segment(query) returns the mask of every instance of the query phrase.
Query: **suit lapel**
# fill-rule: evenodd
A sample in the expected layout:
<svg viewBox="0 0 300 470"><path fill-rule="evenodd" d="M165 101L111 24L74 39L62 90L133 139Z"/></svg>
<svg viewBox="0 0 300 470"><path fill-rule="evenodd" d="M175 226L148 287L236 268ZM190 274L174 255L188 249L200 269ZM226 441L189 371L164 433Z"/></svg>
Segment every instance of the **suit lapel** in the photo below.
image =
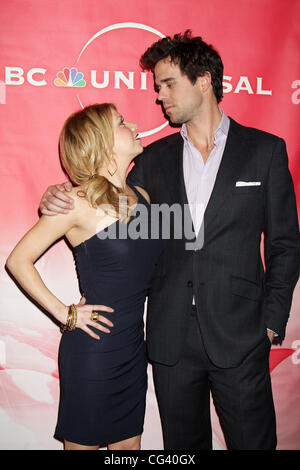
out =
<svg viewBox="0 0 300 470"><path fill-rule="evenodd" d="M218 172L216 178L213 190L204 214L204 218L205 240L208 237L210 226L220 213L220 209L225 202L230 191L234 188L235 182L238 177L239 171L245 161L245 155L247 152L247 143L243 136L241 131L242 127L232 119L230 117L230 126L224 151ZM188 202L184 179L183 166L183 140L179 132L177 136L163 152L163 165L165 185L165 189L168 193L170 197L170 204L178 203L188 208ZM189 221L194 229L189 208L187 214L191 221Z"/></svg>
<svg viewBox="0 0 300 470"><path fill-rule="evenodd" d="M172 203L187 203L187 199L184 182L183 171L183 140L179 132L176 139L164 150L163 155L163 161L162 159L163 166L164 178L166 182L165 188L169 194L171 199Z"/></svg>
<svg viewBox="0 0 300 470"><path fill-rule="evenodd" d="M241 126L230 118L230 126L224 151L218 172L216 178L213 190L204 214L205 236L207 238L210 225L216 218L222 206L226 201L230 191L234 188L235 181L241 167L245 161L244 157L247 151L246 141L240 133Z"/></svg>
<svg viewBox="0 0 300 470"><path fill-rule="evenodd" d="M192 232L194 233L194 228L190 211L187 196L184 179L183 166L183 150L184 142L179 132L176 139L171 143L166 151L164 150L163 164L164 170L165 187L170 197L170 204L180 204L182 207L182 215L186 217L185 221L187 222L188 226L192 228Z"/></svg>

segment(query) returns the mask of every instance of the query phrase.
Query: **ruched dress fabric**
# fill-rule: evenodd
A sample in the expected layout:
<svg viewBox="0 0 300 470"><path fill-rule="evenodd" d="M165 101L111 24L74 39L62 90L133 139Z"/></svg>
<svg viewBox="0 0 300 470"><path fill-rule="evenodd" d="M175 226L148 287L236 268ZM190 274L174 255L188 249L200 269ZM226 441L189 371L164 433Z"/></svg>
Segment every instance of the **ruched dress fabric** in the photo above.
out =
<svg viewBox="0 0 300 470"><path fill-rule="evenodd" d="M110 306L114 309L114 313L98 312L111 320L114 325L110 333L104 333L91 327L101 338L97 341L79 328L71 332L65 331L62 336L59 349L60 397L58 418L55 435L65 440L84 445L105 445L140 435L143 430L147 385L147 362L144 335L144 304L156 262L163 248L163 241L159 238L123 236L125 232L130 235L130 226L136 232L138 228L137 213L127 223L119 220L79 245L73 248L81 290L86 298L86 304ZM150 206L141 194L132 186L138 197L138 201L145 209L146 217L140 225L141 234L145 228L144 223L150 228L151 216Z"/></svg>

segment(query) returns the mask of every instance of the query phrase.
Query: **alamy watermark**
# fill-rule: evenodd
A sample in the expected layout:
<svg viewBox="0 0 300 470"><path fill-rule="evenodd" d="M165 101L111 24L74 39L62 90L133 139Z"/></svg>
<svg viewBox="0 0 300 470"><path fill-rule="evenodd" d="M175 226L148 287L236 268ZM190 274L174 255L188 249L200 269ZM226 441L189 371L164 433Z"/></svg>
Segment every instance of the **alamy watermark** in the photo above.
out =
<svg viewBox="0 0 300 470"><path fill-rule="evenodd" d="M116 217L116 212L113 206L107 204L99 206L97 213L98 217L108 213L119 220L119 224L114 223L96 233L100 240L109 239L142 239L185 240L185 250L198 250L202 248L204 243L204 204L199 204L193 205L176 203L169 205L165 203L159 204L152 204L149 206L139 203L130 212L130 223L127 219L127 197L121 196L119 199L119 211L120 217ZM196 237L191 215L191 211L197 217L200 228ZM100 221L97 229L102 226Z"/></svg>

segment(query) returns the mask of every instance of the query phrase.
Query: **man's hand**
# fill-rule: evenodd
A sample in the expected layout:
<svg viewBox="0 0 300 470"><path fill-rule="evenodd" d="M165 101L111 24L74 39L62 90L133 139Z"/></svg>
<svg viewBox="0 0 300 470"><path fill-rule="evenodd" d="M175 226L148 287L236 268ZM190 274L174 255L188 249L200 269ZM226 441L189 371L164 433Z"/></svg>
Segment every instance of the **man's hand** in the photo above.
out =
<svg viewBox="0 0 300 470"><path fill-rule="evenodd" d="M72 185L69 181L65 183L49 186L43 196L39 207L42 214L47 215L67 214L71 210L74 208L74 203L73 199L65 194L65 191L68 192L72 190Z"/></svg>

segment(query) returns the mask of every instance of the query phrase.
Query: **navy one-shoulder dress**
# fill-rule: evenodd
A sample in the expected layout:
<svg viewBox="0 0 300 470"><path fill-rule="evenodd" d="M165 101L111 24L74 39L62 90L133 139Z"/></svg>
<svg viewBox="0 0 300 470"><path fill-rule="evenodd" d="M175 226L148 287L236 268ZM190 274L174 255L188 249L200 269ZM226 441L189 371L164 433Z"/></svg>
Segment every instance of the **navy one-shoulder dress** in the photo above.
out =
<svg viewBox="0 0 300 470"><path fill-rule="evenodd" d="M96 340L80 329L64 332L59 347L60 397L58 419L55 435L72 442L84 445L104 445L126 439L141 434L143 430L147 384L147 363L144 336L144 326L143 317L145 300L156 261L163 248L163 240L131 236L126 236L132 227L137 232L139 223L131 227L137 220L137 213L128 223L118 221L74 248L80 286L88 304L108 305L114 309L113 313L101 312L113 322L114 326L109 334L93 329L101 338ZM148 224L150 234L150 206L140 193L132 186L138 197L138 204L143 204L146 209L146 218L141 218L141 225ZM145 233L145 226L140 226L141 233Z"/></svg>

